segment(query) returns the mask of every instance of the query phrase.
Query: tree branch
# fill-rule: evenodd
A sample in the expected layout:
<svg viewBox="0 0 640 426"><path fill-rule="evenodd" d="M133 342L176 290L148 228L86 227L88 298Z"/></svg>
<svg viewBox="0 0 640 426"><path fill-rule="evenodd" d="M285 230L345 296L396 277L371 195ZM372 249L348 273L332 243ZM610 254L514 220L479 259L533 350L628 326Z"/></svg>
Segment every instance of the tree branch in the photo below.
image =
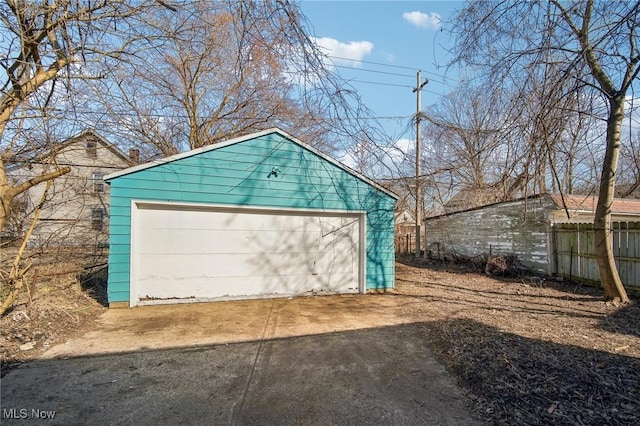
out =
<svg viewBox="0 0 640 426"><path fill-rule="evenodd" d="M13 196L14 197L36 185L40 183L49 181L68 173L71 171L71 167L66 166L65 167L50 173L32 178L16 186L9 189Z"/></svg>

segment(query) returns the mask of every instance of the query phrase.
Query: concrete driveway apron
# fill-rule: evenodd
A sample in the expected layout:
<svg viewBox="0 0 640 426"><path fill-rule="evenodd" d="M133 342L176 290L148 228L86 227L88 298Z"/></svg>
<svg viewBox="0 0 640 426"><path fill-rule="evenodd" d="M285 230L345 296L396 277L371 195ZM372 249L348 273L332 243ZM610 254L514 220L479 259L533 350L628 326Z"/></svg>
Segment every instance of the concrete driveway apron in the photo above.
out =
<svg viewBox="0 0 640 426"><path fill-rule="evenodd" d="M348 295L304 298L235 301L185 305L170 305L106 311L94 329L83 336L53 348L45 354L47 359L26 364L8 373L2 380L2 424L26 424L20 415L39 424L265 424L433 424L454 425L477 424L466 407L464 395L444 368L435 359L426 341L421 318L407 316L402 306L412 301L400 295ZM56 413L53 419L38 418L38 413Z"/></svg>

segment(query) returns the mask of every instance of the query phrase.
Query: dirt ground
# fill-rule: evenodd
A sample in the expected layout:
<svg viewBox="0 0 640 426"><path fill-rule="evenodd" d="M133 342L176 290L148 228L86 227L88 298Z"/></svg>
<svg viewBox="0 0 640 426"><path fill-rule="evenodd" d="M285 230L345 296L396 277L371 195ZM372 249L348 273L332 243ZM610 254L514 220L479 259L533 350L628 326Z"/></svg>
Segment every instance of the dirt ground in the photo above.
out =
<svg viewBox="0 0 640 426"><path fill-rule="evenodd" d="M82 334L93 326L95 320L106 311L106 267L103 265L96 268L88 268L84 266L103 262L104 258L99 260L73 257L64 255L64 259L35 257L36 261L28 276L28 285L22 291L11 309L0 320L0 359L3 369L14 364L39 358L43 353L52 347ZM4 264L12 259L11 253L3 250L0 255ZM2 287L2 301L6 296L8 289Z"/></svg>
<svg viewBox="0 0 640 426"><path fill-rule="evenodd" d="M389 318L380 317L382 323L403 318L403 322L421 323L426 342L466 391L476 414L490 424L640 424L640 307L638 303L618 307L603 303L600 290L582 285L532 277L502 279L471 272L456 266L436 264L408 257L397 262L397 293L363 298L363 312L389 312ZM23 297L20 304L0 320L0 340L1 356L4 369L13 362L39 358L51 348L81 335L89 336L97 327L107 327L103 295L99 287L86 280L81 285L78 270L67 273L59 265L55 270L43 271L32 302ZM344 317L345 328L356 328L358 320L356 312ZM315 318L302 318L316 324L323 322ZM149 345L154 337L147 335Z"/></svg>
<svg viewBox="0 0 640 426"><path fill-rule="evenodd" d="M475 411L491 424L568 424L573 425L640 424L640 307L635 299L631 305L616 307L603 302L601 290L577 284L558 282L532 277L513 279L498 279L452 267L437 266L425 260L409 258L397 264L397 282L399 293L414 301L404 305L409 314L421 316L426 323L425 330L434 351L467 391L474 402Z"/></svg>

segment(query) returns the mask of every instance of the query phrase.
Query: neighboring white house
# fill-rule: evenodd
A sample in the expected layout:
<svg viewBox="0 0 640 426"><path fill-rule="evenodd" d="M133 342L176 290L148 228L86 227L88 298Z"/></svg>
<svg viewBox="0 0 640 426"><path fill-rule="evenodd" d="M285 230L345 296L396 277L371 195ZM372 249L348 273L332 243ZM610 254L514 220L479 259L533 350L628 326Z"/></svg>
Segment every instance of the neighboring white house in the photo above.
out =
<svg viewBox="0 0 640 426"><path fill-rule="evenodd" d="M109 186L104 183L103 177L108 174L129 167L137 162L137 151L132 150L129 157L94 131L89 129L56 146L54 151L38 158L15 164L9 171L10 178L15 182L22 182L27 179L54 170L54 165L71 167L71 172L56 179L47 194L47 200L41 212L39 220L30 241L31 246L47 246L51 247L84 245L93 246L106 244L108 239ZM42 182L20 196L16 204L12 233L21 234L29 224L25 219L20 225L16 220L29 215L40 201L46 184Z"/></svg>
<svg viewBox="0 0 640 426"><path fill-rule="evenodd" d="M395 227L395 231L396 237L403 237L407 235L415 235L416 225L415 217L414 213L405 208L406 209L400 210L396 210L394 214Z"/></svg>

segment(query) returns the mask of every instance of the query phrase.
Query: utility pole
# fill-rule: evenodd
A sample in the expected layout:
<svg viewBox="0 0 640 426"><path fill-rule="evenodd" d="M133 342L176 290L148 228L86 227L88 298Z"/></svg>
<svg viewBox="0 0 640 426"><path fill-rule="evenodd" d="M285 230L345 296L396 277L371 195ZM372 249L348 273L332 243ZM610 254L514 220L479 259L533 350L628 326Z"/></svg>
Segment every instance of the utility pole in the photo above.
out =
<svg viewBox="0 0 640 426"><path fill-rule="evenodd" d="M421 108L421 90L429 81L425 78L424 82L422 82L421 71L417 70L417 86L412 91L417 94L416 129L416 139L415 190L416 199L415 212L416 227L415 246L415 257L418 258L421 256L421 226L422 216L421 207L422 190L420 182L421 170L421 155L420 130Z"/></svg>

